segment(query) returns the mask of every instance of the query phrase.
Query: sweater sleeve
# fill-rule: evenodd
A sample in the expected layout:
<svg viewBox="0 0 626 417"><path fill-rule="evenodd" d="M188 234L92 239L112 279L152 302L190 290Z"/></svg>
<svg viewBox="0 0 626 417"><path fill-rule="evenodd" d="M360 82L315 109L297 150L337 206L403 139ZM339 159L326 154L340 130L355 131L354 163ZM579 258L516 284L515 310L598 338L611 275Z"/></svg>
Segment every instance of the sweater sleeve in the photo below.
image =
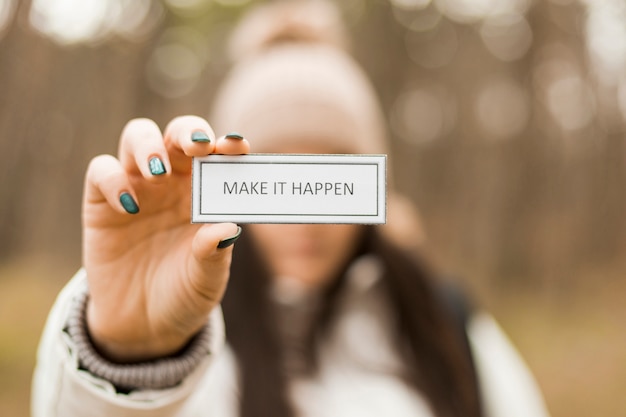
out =
<svg viewBox="0 0 626 417"><path fill-rule="evenodd" d="M211 313L207 325L190 343L185 350L175 357L137 364L125 365L114 364L99 356L89 341L85 327L84 314L88 296L85 272L81 269L60 293L50 313L40 343L32 387L31 408L33 417L78 417L85 416L96 417L105 416L134 417L145 416L158 417L189 416L186 404L191 396L198 390L210 364L224 345L224 328L220 309L216 309Z"/></svg>
<svg viewBox="0 0 626 417"><path fill-rule="evenodd" d="M179 354L173 357L166 357L144 363L122 364L112 363L100 355L93 346L86 327L86 310L89 297L86 288L75 296L67 322L65 330L69 335L74 344L80 367L97 376L110 382L120 391L131 391L137 389L162 389L174 387L178 384L194 370L210 352L209 341L211 337L211 326L207 323L204 327Z"/></svg>
<svg viewBox="0 0 626 417"><path fill-rule="evenodd" d="M530 371L512 344L492 316L485 313L476 313L468 320L467 331L479 382L486 417L550 417L539 388Z"/></svg>

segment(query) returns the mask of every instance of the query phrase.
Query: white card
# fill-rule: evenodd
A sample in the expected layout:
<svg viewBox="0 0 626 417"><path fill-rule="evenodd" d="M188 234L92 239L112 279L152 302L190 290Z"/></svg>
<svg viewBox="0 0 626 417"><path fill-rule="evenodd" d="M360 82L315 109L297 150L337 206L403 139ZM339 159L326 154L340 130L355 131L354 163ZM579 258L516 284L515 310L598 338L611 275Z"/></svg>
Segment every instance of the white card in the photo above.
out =
<svg viewBox="0 0 626 417"><path fill-rule="evenodd" d="M249 154L233 156L227 155L211 155L193 159L192 223L232 222L237 223L323 223L346 224L382 224L386 222L386 155Z"/></svg>

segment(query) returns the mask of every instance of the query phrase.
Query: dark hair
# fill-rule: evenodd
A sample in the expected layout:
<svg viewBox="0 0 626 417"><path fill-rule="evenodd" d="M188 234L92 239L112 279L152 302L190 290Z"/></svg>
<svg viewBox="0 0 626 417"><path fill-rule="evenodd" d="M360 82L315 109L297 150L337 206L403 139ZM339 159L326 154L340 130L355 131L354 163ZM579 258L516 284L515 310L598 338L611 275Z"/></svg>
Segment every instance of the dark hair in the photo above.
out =
<svg viewBox="0 0 626 417"><path fill-rule="evenodd" d="M435 285L432 275L422 262L409 255L382 238L373 227L365 227L362 243L324 296L322 312L310 337L323 337L333 318L333 312L344 281L343 277L350 263L359 256L368 253L377 256L383 264L385 293L394 309L394 314L399 346L408 346L408 349L398 349L398 353L407 364L409 383L424 394L438 417L481 417L478 385L463 326L454 316ZM294 417L294 413L289 399L288 382L282 366L283 354L269 293L270 277L266 266L254 248L250 238L241 238L234 253L229 285L223 303L228 343L235 353L239 369L241 397L240 417ZM311 361L315 362L315 343L311 343Z"/></svg>

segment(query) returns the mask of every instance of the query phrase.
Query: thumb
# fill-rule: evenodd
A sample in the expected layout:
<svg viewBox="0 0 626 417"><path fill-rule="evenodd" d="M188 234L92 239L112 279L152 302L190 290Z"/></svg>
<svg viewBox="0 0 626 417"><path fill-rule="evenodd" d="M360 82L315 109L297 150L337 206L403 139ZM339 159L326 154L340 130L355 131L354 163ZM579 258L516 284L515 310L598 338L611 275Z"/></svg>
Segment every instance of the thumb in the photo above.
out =
<svg viewBox="0 0 626 417"><path fill-rule="evenodd" d="M233 223L222 223L218 224L204 225L196 232L192 245L192 254L200 262L211 260L216 257L220 257L231 253L233 250L223 250L232 246L241 235L242 228Z"/></svg>
<svg viewBox="0 0 626 417"><path fill-rule="evenodd" d="M203 225L196 233L193 240L191 249L192 253L188 277L194 290L204 298L212 301L216 304L220 302L224 292L229 275L232 256L233 245L241 234L242 228L232 223L221 223L219 224Z"/></svg>

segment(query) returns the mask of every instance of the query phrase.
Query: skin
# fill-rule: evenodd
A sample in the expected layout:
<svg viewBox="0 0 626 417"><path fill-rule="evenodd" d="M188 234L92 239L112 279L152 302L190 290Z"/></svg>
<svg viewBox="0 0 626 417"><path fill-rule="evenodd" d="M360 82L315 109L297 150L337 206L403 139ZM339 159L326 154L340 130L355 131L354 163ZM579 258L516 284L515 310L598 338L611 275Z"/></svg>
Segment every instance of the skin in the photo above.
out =
<svg viewBox="0 0 626 417"><path fill-rule="evenodd" d="M196 225L189 222L190 205L191 157L212 154L246 154L251 147L245 139L217 138L207 121L195 116L183 116L172 120L162 133L152 120L136 119L129 122L122 132L117 157L102 154L91 161L86 174L83 204L83 260L89 282L90 296L87 312L87 323L94 346L110 360L122 363L142 361L165 356L179 351L205 324L209 313L220 303L228 280L233 246L222 249L216 248L219 242L236 234L237 226L231 223ZM327 284L354 249L360 227L353 225L250 225L249 231L267 261L273 275L282 279L295 279L311 288L318 288ZM129 193L139 206L139 214L129 214L118 200L122 193ZM157 156L163 163L166 173L161 175L151 175L148 161ZM192 132L202 131L212 139L210 143L192 142ZM294 149L289 152L316 153L333 149Z"/></svg>
<svg viewBox="0 0 626 417"><path fill-rule="evenodd" d="M117 158L102 154L91 161L86 174L83 204L83 260L90 287L90 300L87 312L87 324L94 344L103 355L116 362L129 362L159 357L177 352L205 324L207 315L221 300L229 275L232 247L217 249L218 242L234 235L238 229L234 223L195 225L189 223L191 157L213 153L244 154L250 150L247 140L216 138L209 124L197 116L183 116L173 120L162 133L154 122L143 118L130 121L122 131ZM127 214L118 198L125 192L130 193L141 209L138 214ZM167 170L166 174L155 176L150 173L148 161L155 156L159 157ZM210 143L191 142L191 133L203 130L211 139Z"/></svg>
<svg viewBox="0 0 626 417"><path fill-rule="evenodd" d="M348 257L352 252L357 241L357 236L360 229L353 225L270 224L255 224L248 227L262 254L266 260L275 279L296 280L301 284L310 289L316 289L328 285Z"/></svg>

